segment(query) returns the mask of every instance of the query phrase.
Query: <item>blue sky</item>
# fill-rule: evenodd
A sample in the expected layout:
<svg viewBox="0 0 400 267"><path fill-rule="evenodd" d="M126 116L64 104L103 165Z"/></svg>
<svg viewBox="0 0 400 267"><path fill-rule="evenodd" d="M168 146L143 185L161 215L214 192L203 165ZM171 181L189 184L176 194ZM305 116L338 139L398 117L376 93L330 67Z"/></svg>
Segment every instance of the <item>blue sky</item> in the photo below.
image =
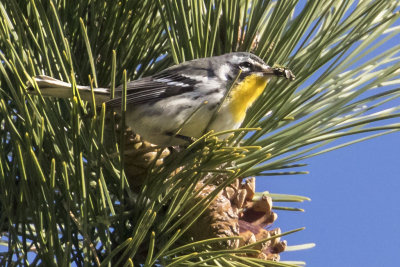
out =
<svg viewBox="0 0 400 267"><path fill-rule="evenodd" d="M310 197L312 201L294 205L305 209L305 213L282 211L277 211L279 217L272 227L280 227L283 232L305 226L306 230L285 237L289 245L295 245L305 243L316 243L316 247L308 250L293 252L288 252L281 254L281 260L295 260L306 261L307 265L312 267L355 266L371 267L382 266L397 266L400 244L400 133L397 132L327 153L304 161L310 166L304 167L311 173L306 175L267 177L257 177L257 191L269 191L273 193L281 193L303 195ZM386 47L397 45L400 41L400 36L390 41ZM387 106L400 106L399 99ZM381 51L375 51L369 58L376 56ZM352 140L344 137L343 142Z"/></svg>
<svg viewBox="0 0 400 267"><path fill-rule="evenodd" d="M374 139L312 158L307 161L310 174L298 176L274 177L265 177L257 179L258 190L269 190L270 192L296 194L309 196L313 201L296 205L305 209L304 213L277 211L278 218L274 225L285 231L305 226L306 230L285 237L289 245L293 245L312 242L316 243L316 247L309 250L282 253L282 260L303 260L307 262L307 266L361 266L365 267L374 266L396 266L400 249L400 188L399 165L400 132Z"/></svg>

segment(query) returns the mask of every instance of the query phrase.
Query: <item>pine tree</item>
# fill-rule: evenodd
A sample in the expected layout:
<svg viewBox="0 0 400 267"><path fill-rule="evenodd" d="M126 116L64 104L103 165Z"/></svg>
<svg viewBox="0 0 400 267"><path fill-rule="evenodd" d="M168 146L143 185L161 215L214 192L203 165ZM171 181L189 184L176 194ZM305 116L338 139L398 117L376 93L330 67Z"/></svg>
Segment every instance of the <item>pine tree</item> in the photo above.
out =
<svg viewBox="0 0 400 267"><path fill-rule="evenodd" d="M296 1L202 0L182 1L162 0L81 1L59 0L9 0L0 2L0 224L1 231L0 265L88 266L298 266L303 262L276 262L287 244L278 238L302 229L281 233L279 229L266 230L264 226L273 224L276 217L271 202L306 201L307 197L254 192L254 179L243 180L248 177L302 173L290 169L301 166L300 161L348 145L399 130L400 124L390 121L400 116L399 107L380 108L399 96L399 45L384 47L390 39L399 36L400 29L392 25L399 19L399 1ZM261 97L249 111L241 129L228 132L232 135L226 140L217 139L221 133L208 133L187 147L174 150L157 148L133 133L124 126L124 113L119 117L102 107L81 100L75 89L73 99L46 98L27 94L25 88L35 75L45 74L71 83L114 88L119 84L158 72L168 66L192 59L222 54L232 51L251 51L271 65L289 67L297 76L295 82L275 81L270 83ZM350 142L332 145L331 142L344 136L364 134ZM369 54L375 51L382 51L372 59Z"/></svg>

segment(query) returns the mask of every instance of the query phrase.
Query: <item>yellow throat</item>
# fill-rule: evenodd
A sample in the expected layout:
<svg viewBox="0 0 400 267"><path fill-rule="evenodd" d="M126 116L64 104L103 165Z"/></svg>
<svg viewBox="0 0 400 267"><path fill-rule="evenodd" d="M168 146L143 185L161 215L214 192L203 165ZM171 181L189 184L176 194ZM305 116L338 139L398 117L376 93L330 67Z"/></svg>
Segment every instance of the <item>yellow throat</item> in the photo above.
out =
<svg viewBox="0 0 400 267"><path fill-rule="evenodd" d="M229 108L231 112L236 123L243 121L245 117L247 109L251 106L256 99L260 96L267 84L269 80L267 77L254 74L248 76L241 82L235 86L232 90L230 97L229 104Z"/></svg>

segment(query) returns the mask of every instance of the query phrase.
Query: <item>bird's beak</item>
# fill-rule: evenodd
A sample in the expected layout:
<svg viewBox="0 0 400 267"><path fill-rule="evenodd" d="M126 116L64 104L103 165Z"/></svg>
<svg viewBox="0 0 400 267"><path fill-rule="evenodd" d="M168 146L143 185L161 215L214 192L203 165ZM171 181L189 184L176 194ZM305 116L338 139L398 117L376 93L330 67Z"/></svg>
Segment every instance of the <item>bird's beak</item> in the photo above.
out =
<svg viewBox="0 0 400 267"><path fill-rule="evenodd" d="M292 71L286 68L280 67L274 67L266 66L264 67L263 68L263 72L264 76L271 76L284 77L289 80L291 81L295 80L295 76L292 72Z"/></svg>

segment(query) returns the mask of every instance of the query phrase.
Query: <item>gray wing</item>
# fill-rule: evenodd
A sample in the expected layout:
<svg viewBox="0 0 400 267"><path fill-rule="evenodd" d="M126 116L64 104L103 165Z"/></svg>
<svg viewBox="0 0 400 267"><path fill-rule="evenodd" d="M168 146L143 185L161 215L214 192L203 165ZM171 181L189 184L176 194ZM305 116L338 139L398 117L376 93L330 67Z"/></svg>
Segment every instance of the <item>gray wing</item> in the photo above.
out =
<svg viewBox="0 0 400 267"><path fill-rule="evenodd" d="M215 76L210 60L208 58L199 59L185 62L168 68L161 72L152 76L146 77L138 80L132 81L127 84L127 104L137 104L150 103L168 97L181 94L187 92L193 91L198 80L191 78L191 76L204 77L211 77ZM121 106L122 85L116 88L116 90L118 97L110 100L106 103L107 107L117 107Z"/></svg>
<svg viewBox="0 0 400 267"><path fill-rule="evenodd" d="M164 72L153 76L147 77L127 83L127 104L138 104L149 103L168 97L181 94L187 92L193 91L197 81L188 77L182 75L178 73ZM107 107L117 107L121 106L122 98L120 97L122 94L122 87L121 85L116 88L116 92L119 97L113 99L106 102Z"/></svg>

